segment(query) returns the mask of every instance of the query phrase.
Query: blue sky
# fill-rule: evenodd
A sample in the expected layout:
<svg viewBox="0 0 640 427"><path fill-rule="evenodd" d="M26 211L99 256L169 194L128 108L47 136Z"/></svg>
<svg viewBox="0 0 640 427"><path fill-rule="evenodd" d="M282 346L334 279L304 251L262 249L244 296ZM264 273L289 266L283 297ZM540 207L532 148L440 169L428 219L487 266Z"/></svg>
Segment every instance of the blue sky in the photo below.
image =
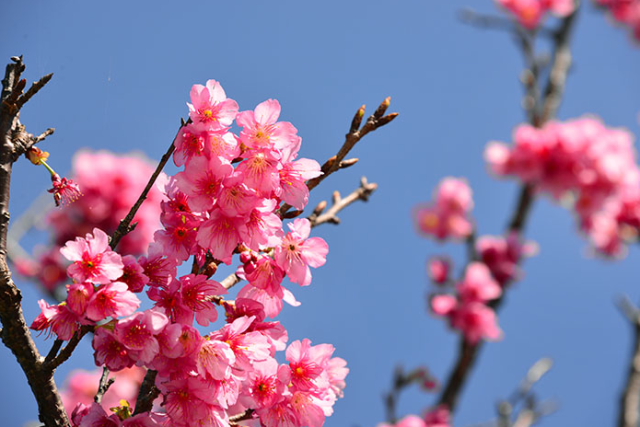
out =
<svg viewBox="0 0 640 427"><path fill-rule="evenodd" d="M54 80L26 106L21 119L33 133L55 126L57 131L42 147L52 153L51 164L61 172L69 170L73 153L82 147L105 148L121 153L137 150L159 159L186 113L190 86L214 78L245 110L268 98L277 98L283 106L282 119L293 122L304 140L301 155L323 161L338 150L354 113L363 102L372 110L387 96L393 96L391 110L402 114L395 122L365 138L353 152L362 162L326 180L313 194L311 205L328 198L335 189L348 194L364 175L381 185L368 204L354 205L342 214L342 226L325 225L315 231L331 245L327 266L315 271L310 288L291 287L303 306L286 309L281 319L293 338L333 343L352 368L345 396L326 426L374 426L385 418L381 396L389 387L393 368L400 362L409 368L425 363L437 377L446 378L456 351L457 337L426 311L425 259L437 253L449 253L460 265L465 251L457 244L442 245L418 237L411 221L411 207L428 199L443 176L466 176L475 192L475 214L480 234L500 234L515 203L516 183L496 180L488 174L481 155L488 140L509 140L513 128L524 120L521 83L522 59L509 33L477 29L461 23L457 16L464 7L497 14L492 0L300 2L219 1L151 2L59 2L7 0L4 6L0 60L23 53L30 81L53 71ZM561 409L542 424L551 427L571 425L599 426L612 424L630 348L631 330L614 306L615 297L626 293L637 302L640 298L639 251L633 247L627 260L611 262L588 258L585 240L577 235L571 214L543 198L535 204L527 236L540 244L541 254L525 263L526 277L513 288L499 317L506 339L486 347L462 399L456 427L493 419L497 400L510 394L535 360L549 355L557 365L537 387L540 397L558 400ZM587 1L580 17L574 41L575 66L569 78L561 120L596 113L610 126L624 126L639 135L640 87L640 54L625 32L613 27ZM0 388L0 406L5 424L18 426L36 416L35 404L12 354L0 348L4 386ZM23 161L16 165L11 208L15 219L49 184L46 174ZM400 413L418 413L431 404L434 396L409 391L401 398ZM71 367L92 367L91 351L87 344L56 375L62 381ZM37 292L24 283L27 317L37 316Z"/></svg>

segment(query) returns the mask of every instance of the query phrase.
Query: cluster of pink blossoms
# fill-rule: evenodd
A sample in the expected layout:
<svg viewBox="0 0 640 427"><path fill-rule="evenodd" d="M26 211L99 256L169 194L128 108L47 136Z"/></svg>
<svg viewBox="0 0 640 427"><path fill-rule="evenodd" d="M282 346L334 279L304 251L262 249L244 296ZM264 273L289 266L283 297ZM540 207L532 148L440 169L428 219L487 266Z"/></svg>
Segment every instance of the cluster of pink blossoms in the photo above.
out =
<svg viewBox="0 0 640 427"><path fill-rule="evenodd" d="M491 236L481 236L475 244L479 260L467 266L464 277L456 286L451 278L452 263L448 258L440 256L431 259L428 264L429 275L438 288L438 292L430 297L430 306L435 315L446 317L453 328L460 330L469 342L476 343L483 339L499 339L503 333L498 326L495 312L488 304L501 296L503 288L521 276L519 264L523 257L533 255L536 251L536 246L531 243L523 243L518 233L514 232L505 237ZM417 207L415 211L416 223L420 231L428 237L434 237L439 240L467 238L473 233L473 220L470 213L473 206L472 191L465 180L448 177L442 180L435 192L435 202Z"/></svg>
<svg viewBox="0 0 640 427"><path fill-rule="evenodd" d="M588 234L594 247L601 253L610 256L624 256L627 242L636 242L640 226L640 171L636 163L636 154L633 144L633 137L627 130L607 128L599 119L588 117L566 122L550 122L542 128L536 128L529 125L521 125L514 131L514 145L510 147L503 143L491 142L487 148L486 157L493 172L499 176L515 176L524 182L535 186L536 191L549 194L557 200L570 201L579 219L581 229Z"/></svg>
<svg viewBox="0 0 640 427"><path fill-rule="evenodd" d="M559 17L565 17L571 14L575 8L575 0L496 0L498 4L513 14L520 24L526 28L531 30L537 28L547 12L550 12Z"/></svg>
<svg viewBox="0 0 640 427"><path fill-rule="evenodd" d="M435 191L434 202L418 206L414 211L415 220L419 231L426 236L433 236L440 240L444 240L450 238L463 239L469 236L473 231L473 223L470 217L470 213L473 208L472 192L466 180L449 177L443 179Z"/></svg>
<svg viewBox="0 0 640 427"><path fill-rule="evenodd" d="M474 344L483 339L497 340L502 336L502 332L497 323L497 318L494 310L486 304L491 301L498 298L502 295L502 287L496 282L487 266L480 262L474 262L468 265L463 280L456 287L457 295L445 294L434 295L431 299L431 308L436 315L447 317L451 326L456 329L461 330L467 341Z"/></svg>
<svg viewBox="0 0 640 427"><path fill-rule="evenodd" d="M595 0L597 4L608 9L612 17L619 23L630 28L635 39L640 41L640 0Z"/></svg>
<svg viewBox="0 0 640 427"><path fill-rule="evenodd" d="M311 226L307 219L297 219L288 225L289 233L284 232L280 209L285 203L302 210L310 197L305 181L321 174L317 161L296 158L302 141L292 124L278 121L280 106L276 100L267 100L252 111L241 112L216 81L210 79L205 86L195 85L191 92L190 123L182 129L176 141L174 162L186 168L168 180L160 218L164 228L156 232L146 257L121 256L109 248L107 235L97 227L92 234L67 243L61 252L71 263L67 271L72 280L67 301L53 307L42 301L43 313L33 322L32 329L49 330L65 341L86 325L95 331L93 342L96 364L115 372L135 365L158 372L155 383L161 393L154 410L133 416L127 404L108 412L99 404L78 404L72 414L72 425L82 427L99 425L152 427L228 426L232 416L255 420L268 427L285 426L321 427L344 389L348 369L344 360L333 356L334 347L328 344L312 345L308 339L292 342L287 348L288 332L278 321L265 321L280 314L283 300L298 305L291 292L281 285L285 277L303 286L311 284L310 268L324 265L329 247L322 238L309 238ZM238 275L249 281L234 301L224 301L225 287L210 278L219 263L231 263L235 254L239 254ZM226 324L204 336L195 325L208 326L217 321L220 305L226 313ZM154 307L139 312L140 301L136 294L145 290ZM193 273L179 277L177 267L194 257ZM234 119L242 128L239 136L229 131ZM276 353L285 350L287 363L276 362Z"/></svg>
<svg viewBox="0 0 640 427"><path fill-rule="evenodd" d="M48 290L53 291L67 279L66 270L67 264L60 254L60 248L68 241L79 235L90 233L96 227L108 233L115 231L121 221L127 214L144 188L154 170L153 164L140 156L116 155L106 151L95 152L83 151L74 156L72 177L79 187L82 195L77 197L73 203L65 203L61 207L50 212L47 217L48 229L53 230L52 245L37 255L37 261L21 260L17 262L18 271L23 275L34 278ZM163 197L161 189L165 177L161 176L160 181L152 188L147 199L142 205L134 219L137 224L136 228L120 242L119 251L123 254L139 255L145 253L154 233L159 228L160 202Z"/></svg>

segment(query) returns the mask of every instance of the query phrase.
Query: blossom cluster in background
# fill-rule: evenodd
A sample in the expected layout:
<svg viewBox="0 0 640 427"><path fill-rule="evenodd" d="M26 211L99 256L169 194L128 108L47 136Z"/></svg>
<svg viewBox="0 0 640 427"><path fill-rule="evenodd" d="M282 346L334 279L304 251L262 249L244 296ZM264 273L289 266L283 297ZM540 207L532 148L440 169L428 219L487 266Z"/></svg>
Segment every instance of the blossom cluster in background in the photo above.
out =
<svg viewBox="0 0 640 427"><path fill-rule="evenodd" d="M70 239L90 233L96 227L110 234L114 232L139 197L154 170L152 163L140 155L118 155L105 151L93 152L83 151L74 156L72 176L83 194L72 203L66 204L50 212L47 216L46 221L52 233L52 244L45 249L38 251L34 260L22 259L15 262L20 273L35 280L52 293L67 280L66 269L68 264L60 254L60 249ZM145 253L154 233L160 226L160 202L163 198L162 189L166 178L163 173L134 218L137 227L128 235L120 242L119 252L123 254L139 255Z"/></svg>
<svg viewBox="0 0 640 427"><path fill-rule="evenodd" d="M609 256L625 256L626 245L637 241L640 228L640 170L637 166L632 134L626 130L609 128L596 118L587 117L565 122L549 122L541 129L524 124L515 129L513 147L499 142L491 142L487 148L486 157L492 171L498 176L513 176L534 187L536 192L550 195L555 200L570 204L577 216L581 228L589 237L594 247L599 253Z"/></svg>
<svg viewBox="0 0 640 427"><path fill-rule="evenodd" d="M473 201L472 192L466 180L451 177L443 179L435 192L433 202L420 205L413 211L419 231L426 236L432 236L440 240L452 239L463 239L472 234L474 226L470 214L473 207Z"/></svg>
<svg viewBox="0 0 640 427"><path fill-rule="evenodd" d="M608 10L612 18L618 23L629 28L633 36L636 40L640 41L640 0L594 0L598 5Z"/></svg>
<svg viewBox="0 0 640 427"><path fill-rule="evenodd" d="M84 236L66 242L59 252L71 263L65 272L71 280L66 301L54 306L40 300L42 311L30 327L66 341L89 330L94 332L93 345L96 364L115 372L136 366L155 371L160 396L153 411L132 415L130 399L115 408L78 401L71 415L73 426L221 426L228 425L230 417L259 420L266 427L287 426L321 427L346 385L346 361L333 356L334 348L331 344L312 345L308 338L287 344L288 332L278 321L266 321L279 315L284 301L298 305L292 293L282 285L285 278L304 287L312 280L310 268L324 265L329 245L319 237L310 237L310 220L297 218L284 228L282 218L285 204L304 210L310 195L305 181L321 174L317 161L296 158L302 141L292 123L278 121L281 106L274 100L265 101L252 111L240 112L236 101L228 98L219 83L211 79L206 85L194 85L189 106L191 122L183 127L175 143L174 162L185 169L166 180L164 200L159 205L162 228L154 232L146 256L136 257L111 250L106 232L97 227ZM235 300L224 300L227 288L211 278L220 263L231 264L236 257L241 264L236 273L248 281ZM218 321L220 308L224 311L226 322L206 335L196 325L207 327ZM140 312L140 292L145 292L154 305ZM178 275L178 267L191 258L189 275ZM287 363L278 363L275 353L284 351ZM230 131L234 121L242 128L238 135Z"/></svg>
<svg viewBox="0 0 640 427"><path fill-rule="evenodd" d="M503 288L521 275L519 264L522 258L535 254L535 245L521 242L518 232L514 232L505 237L497 236L480 236L475 243L478 261L467 266L463 279L456 284L451 278L452 263L448 258L440 256L432 258L428 264L429 276L437 286L437 291L430 299L430 306L434 314L445 317L453 328L462 332L466 340L474 344L483 339L497 340L503 335L498 325L495 312L489 303L502 295ZM427 237L432 237L442 241L468 238L474 236L474 222L471 216L473 205L472 191L465 179L448 177L443 179L434 192L434 202L419 205L413 212L418 230Z"/></svg>
<svg viewBox="0 0 640 427"><path fill-rule="evenodd" d="M551 13L556 16L561 17L565 17L571 14L575 8L575 0L495 0L499 5L511 13L519 23L527 29L532 30L538 27L547 13Z"/></svg>

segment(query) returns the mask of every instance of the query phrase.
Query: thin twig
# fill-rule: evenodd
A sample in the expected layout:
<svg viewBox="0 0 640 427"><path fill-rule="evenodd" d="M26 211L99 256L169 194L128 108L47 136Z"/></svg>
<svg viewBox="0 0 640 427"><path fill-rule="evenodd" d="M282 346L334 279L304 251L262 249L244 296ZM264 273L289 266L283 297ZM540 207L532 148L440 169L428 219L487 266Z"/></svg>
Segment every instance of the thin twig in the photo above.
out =
<svg viewBox="0 0 640 427"><path fill-rule="evenodd" d="M553 64L545 91L545 100L541 114L541 122L545 123L555 117L562 100L565 88L567 76L570 70L572 63L572 56L570 44L571 35L577 20L577 15L580 8L581 0L575 0L575 11L563 20L557 31L554 35L554 53Z"/></svg>
<svg viewBox="0 0 640 427"><path fill-rule="evenodd" d="M53 73L44 76L38 81L33 83L29 90L17 99L16 104L19 110L27 102L45 86L53 77Z"/></svg>
<svg viewBox="0 0 640 427"><path fill-rule="evenodd" d="M56 339L53 344L52 347L49 352L45 358L45 364L49 363L57 356L58 352L62 346L63 342L64 341L60 339Z"/></svg>
<svg viewBox="0 0 640 427"><path fill-rule="evenodd" d="M313 228L324 223L340 224L340 220L337 214L350 205L358 200L367 201L371 195L379 186L375 183L369 183L365 177L363 177L359 188L353 191L351 194L344 198L341 197L339 192L336 191L334 194L332 207L323 214L324 209L319 209L323 206L326 206L326 202L321 202L321 203L308 218Z"/></svg>
<svg viewBox="0 0 640 427"><path fill-rule="evenodd" d="M181 125L176 135L154 171L143 191L136 202L132 207L127 215L120 223L118 227L112 236L110 244L111 248L115 249L121 239L135 228L135 223L132 227L131 223L142 204L146 199L148 194L153 187L158 177L171 157L175 149L175 142L186 122L183 120Z"/></svg>
<svg viewBox="0 0 640 427"><path fill-rule="evenodd" d="M45 360L44 369L48 371L53 371L63 363L70 358L74 350L75 350L82 339L86 334L94 330L93 326L87 326L83 326L80 330L76 332L67 345L61 350L57 356L49 361Z"/></svg>
<svg viewBox="0 0 640 427"><path fill-rule="evenodd" d="M345 141L337 154L326 161L321 167L322 175L308 181L307 186L310 191L317 186L329 176L344 166L343 161L356 144L367 134L393 121L398 115L398 113L392 113L385 115L386 111L390 105L391 101L391 97L387 97L380 105L373 114L369 117L364 125L358 130L365 113L365 106L360 107L356 113L352 121L349 132L346 136ZM292 206L285 204L279 210L280 216L284 218Z"/></svg>

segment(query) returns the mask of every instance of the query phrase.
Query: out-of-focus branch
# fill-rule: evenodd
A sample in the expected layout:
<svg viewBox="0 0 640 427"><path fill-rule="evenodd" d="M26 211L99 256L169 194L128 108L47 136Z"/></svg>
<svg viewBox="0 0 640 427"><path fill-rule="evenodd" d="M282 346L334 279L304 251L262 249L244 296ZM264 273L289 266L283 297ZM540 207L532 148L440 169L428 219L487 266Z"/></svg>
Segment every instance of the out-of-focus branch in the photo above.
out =
<svg viewBox="0 0 640 427"><path fill-rule="evenodd" d="M402 366L397 366L394 374L390 391L384 396L384 400L387 416L386 415L387 423L391 425L396 424L398 420L396 411L400 393L406 388L414 384L420 384L424 390L433 391L437 386L437 381L431 375L427 369L423 367L416 368L410 371L406 372ZM432 385L426 385L430 383Z"/></svg>
<svg viewBox="0 0 640 427"><path fill-rule="evenodd" d="M528 114L531 125L541 127L555 116L564 92L564 86L571 62L570 43L572 32L580 5L580 0L576 0L576 9L572 14L562 20L553 38L554 46L554 52L549 80L543 101L535 98L531 101L531 109ZM452 413L455 411L460 394L469 378L484 342L469 344L462 336L456 361L450 375L445 383L438 404L447 406ZM532 185L524 184L521 189L516 208L507 226L507 232L524 231L535 196L535 189ZM528 95L537 97L539 76L540 71L535 58L535 54L531 49L533 45L523 38L522 48L525 56L525 60L534 80L528 84L536 84L533 89L524 84ZM504 301L507 293L503 292L502 296L489 304L491 308L497 311ZM542 105L542 114L538 109Z"/></svg>
<svg viewBox="0 0 640 427"><path fill-rule="evenodd" d="M27 150L53 132L52 129L38 136L28 133L20 121L20 110L29 99L42 88L51 77L47 76L34 85L25 94L26 80L21 77L26 68L21 57L13 57L11 62L6 68L5 76L2 81L2 90L0 110L0 317L3 327L1 337L4 344L12 351L25 374L38 405L39 419L46 427L65 427L70 425L53 377L53 370L48 369L44 363L44 359L37 348L25 319L21 304L22 298L21 292L12 280L12 275L7 262L7 238L10 216L9 207L12 166Z"/></svg>
<svg viewBox="0 0 640 427"><path fill-rule="evenodd" d="M498 403L498 427L527 427L533 425L542 417L549 414L554 411L555 406L547 402L539 402L532 390L535 384L550 370L553 365L553 361L548 358L543 358L536 362L530 369L518 388L512 394L509 398ZM523 405L515 420L511 421L518 405Z"/></svg>
<svg viewBox="0 0 640 427"><path fill-rule="evenodd" d="M577 19L577 15L581 4L581 0L575 0L575 11L561 22L562 23L554 35L554 51L551 70L544 94L544 102L542 106L541 119L542 125L555 117L560 106L564 93L567 77L572 64L572 56L570 42L572 33Z"/></svg>
<svg viewBox="0 0 640 427"><path fill-rule="evenodd" d="M628 369L625 386L620 398L618 420L617 426L622 427L637 427L640 423L640 310L626 295L619 300L618 305L620 310L630 323L633 329L634 341L633 350Z"/></svg>

